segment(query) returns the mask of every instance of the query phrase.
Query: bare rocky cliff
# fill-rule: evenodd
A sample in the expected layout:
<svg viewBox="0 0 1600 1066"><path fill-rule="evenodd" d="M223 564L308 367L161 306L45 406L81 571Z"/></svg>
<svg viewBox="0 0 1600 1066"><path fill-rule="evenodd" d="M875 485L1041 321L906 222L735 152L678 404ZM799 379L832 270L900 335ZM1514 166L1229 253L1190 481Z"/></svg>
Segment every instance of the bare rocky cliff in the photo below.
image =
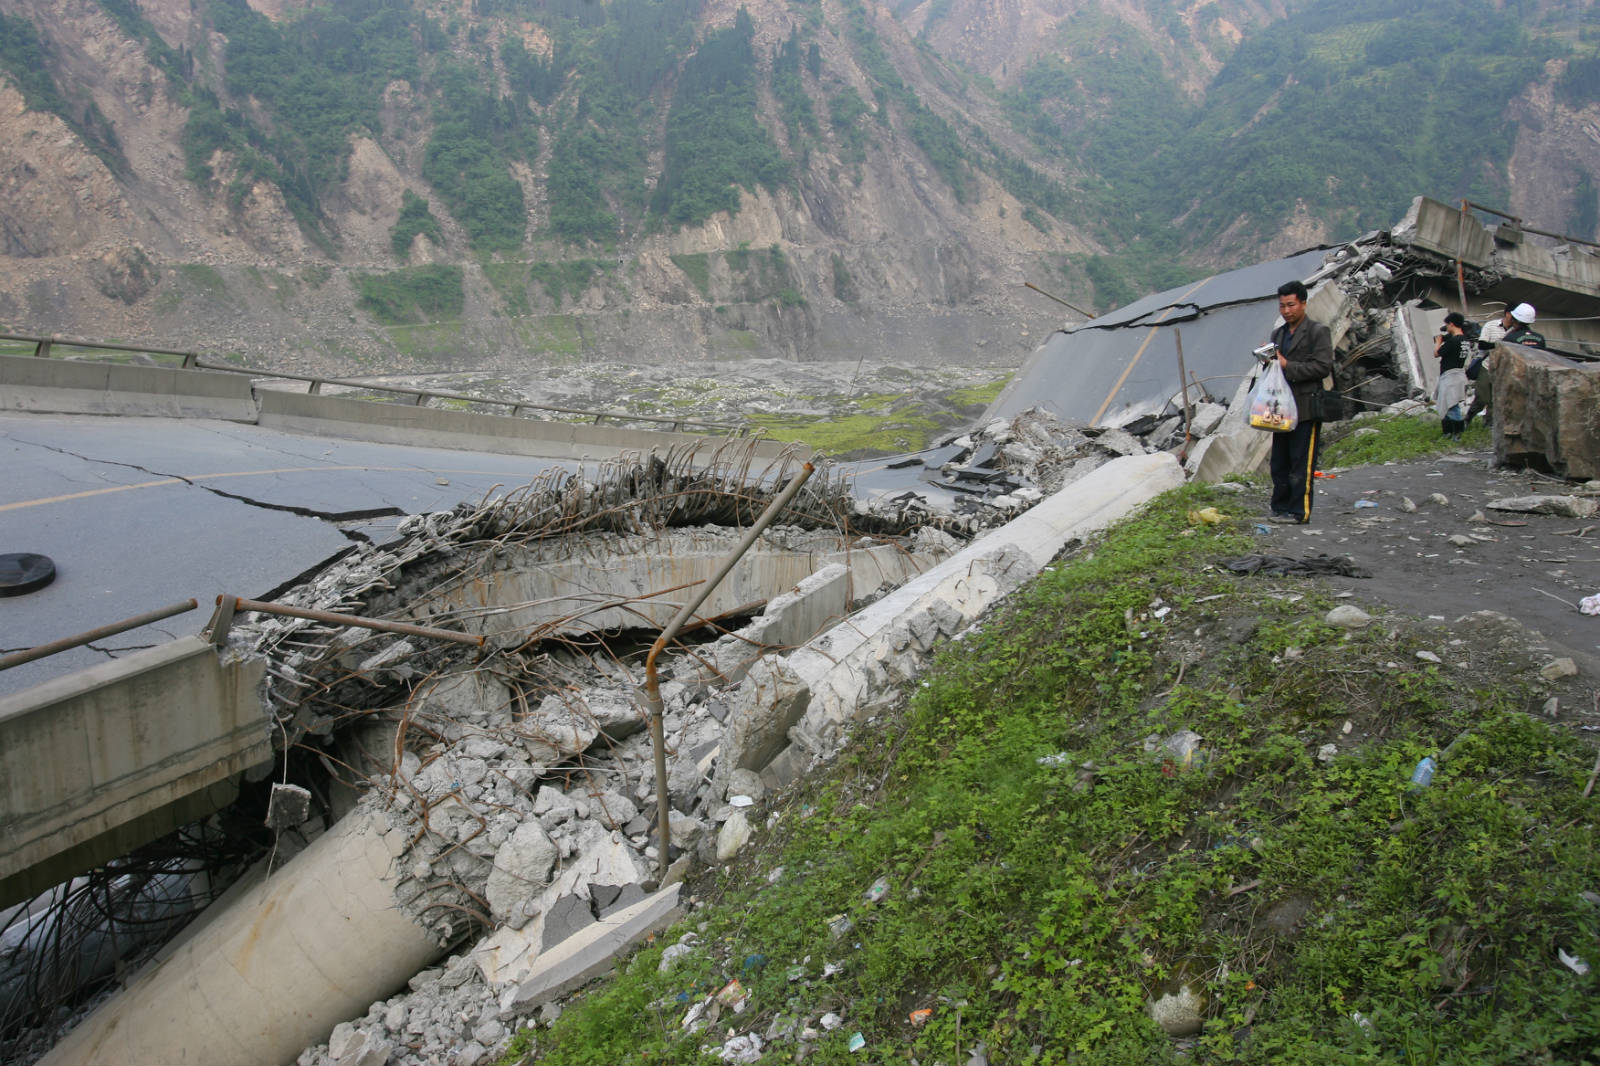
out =
<svg viewBox="0 0 1600 1066"><path fill-rule="evenodd" d="M1071 152L1051 157L1019 132L999 97L1032 58L1094 49L1093 19L1113 18L1154 51L1165 77L1197 99L1237 42L1286 16L1279 0L1168 4L1132 0L956 0L948 4L707 0L698 15L702 34L749 12L758 62L765 65L798 27L816 44L816 66L805 87L820 111L832 93L853 89L875 114L886 108L885 63L932 115L1070 193L1068 206L1048 215L1006 190L992 168L972 166L960 194L914 136L904 107L890 107L861 154L853 154L826 121L814 142L796 149L770 86L757 97L760 124L793 164L788 183L741 193L740 209L679 230L626 228L614 245L565 246L548 239L551 136L541 136L539 154L510 167L525 200L529 237L515 253L477 254L422 175L435 101L428 86L395 79L385 89L377 131L352 136L344 178L322 194L317 233L296 222L278 185L254 178L223 150L209 158L210 180L190 179L183 152L187 89L166 74L109 0L0 0L0 13L34 25L68 105L67 119L28 105L13 78L0 76L0 331L140 342L241 356L257 366L344 373L641 362L672 365L746 357L1014 364L1072 313L1024 285L1029 281L1085 307L1098 297L1085 263L1112 239L1075 191L1121 180L1119 173L1090 174ZM1557 229L1600 176L1600 104L1577 107L1557 89L1559 59L1510 106L1515 132L1508 209ZM460 267L464 300L460 314L386 323L358 303L363 279L429 263ZM134 0L145 30L194 67L194 85L220 88L227 44L190 0ZM1343 237L1320 212L1301 204L1265 242L1240 219L1188 256L1201 268L1286 252ZM543 56L553 44L540 24L453 7L433 14L456 23L454 49L473 39L492 57L508 38ZM406 259L395 255L390 236L407 190L433 202L443 242L417 236ZM85 142L73 119L96 109L115 136L115 154ZM254 10L283 21L312 6L304 0L251 0ZM580 283L539 283L540 273L576 264ZM270 127L271 114L254 100L225 100ZM1178 204L1160 224L1181 226L1194 204ZM651 183L663 168L658 139L647 164ZM863 24L883 54L863 53Z"/></svg>
<svg viewBox="0 0 1600 1066"><path fill-rule="evenodd" d="M534 288L529 307L507 308L456 225L441 212L445 247L418 239L412 261L459 263L465 274L466 307L458 320L387 328L356 308L356 278L401 267L388 242L404 189L430 193L420 171L429 115L410 85L395 82L386 96L382 137L353 139L347 178L326 205L328 244L307 238L272 184L257 181L241 196L228 196L231 160L212 159L217 180L204 189L185 177L180 138L185 115L164 77L95 0L2 0L0 11L32 19L62 65L57 79L79 86L110 119L127 157L127 173L115 173L52 114L26 109L21 95L0 76L0 142L12 146L0 168L0 326L12 332L119 339L242 354L255 364L356 372L427 365L512 367L525 360L680 362L745 355L777 355L800 360L877 358L1012 364L1061 321L1061 308L1023 286L1025 280L1047 281L1052 262L1086 245L1058 227L1048 234L1023 221L1023 206L990 179L980 178L968 202L960 204L908 141L892 132L859 166L814 150L791 188L743 194L741 208L696 227L626 241L583 293L552 298ZM143 11L169 45L194 50L198 63L221 63L221 45L197 32L185 4L147 0ZM777 251L797 299L769 300L730 264L728 254ZM781 3L748 5L765 39L776 42L794 22ZM593 253L531 241L513 261L550 262ZM544 206L538 165L519 172L535 233ZM704 255L709 263L703 290L673 259ZM842 44L822 36L841 76L859 76ZM731 20L736 4L712 5L707 21ZM288 5L257 5L271 16Z"/></svg>

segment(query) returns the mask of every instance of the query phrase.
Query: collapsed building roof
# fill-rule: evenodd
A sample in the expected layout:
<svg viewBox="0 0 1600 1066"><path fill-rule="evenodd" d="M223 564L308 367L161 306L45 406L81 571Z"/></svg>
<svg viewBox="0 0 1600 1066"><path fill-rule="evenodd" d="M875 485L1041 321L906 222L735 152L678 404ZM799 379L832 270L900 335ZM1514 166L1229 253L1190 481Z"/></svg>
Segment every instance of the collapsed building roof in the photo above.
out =
<svg viewBox="0 0 1600 1066"><path fill-rule="evenodd" d="M1127 426L1145 415L1169 416L1181 407L1187 380L1190 400L1230 396L1253 368L1249 350L1266 341L1277 320L1276 287L1287 280L1304 280L1313 291L1312 315L1327 320L1346 352L1369 338L1362 314L1409 303L1422 308L1463 307L1469 317L1483 318L1521 301L1534 302L1552 349L1579 360L1600 349L1600 264L1582 242L1538 238L1534 231L1499 223L1487 228L1475 216L1420 196L1394 229L1370 233L1347 245L1309 250L1282 259L1233 270L1162 292L1053 334L1025 363L987 412L986 419L1008 418L1037 406L1064 420L1092 426ZM1428 382L1415 379L1406 384L1427 391ZM1316 300L1319 287L1331 298Z"/></svg>

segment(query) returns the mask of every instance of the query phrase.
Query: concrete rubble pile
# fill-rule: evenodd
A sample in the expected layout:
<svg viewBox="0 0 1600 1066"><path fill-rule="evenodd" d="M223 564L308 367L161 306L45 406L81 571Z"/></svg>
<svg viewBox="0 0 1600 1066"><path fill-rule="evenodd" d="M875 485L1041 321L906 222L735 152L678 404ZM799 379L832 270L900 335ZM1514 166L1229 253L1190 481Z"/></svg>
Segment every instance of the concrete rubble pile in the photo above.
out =
<svg viewBox="0 0 1600 1066"><path fill-rule="evenodd" d="M561 997L604 969L630 938L663 928L682 913L675 881L691 864L710 865L735 857L759 826L750 808L838 751L855 723L898 693L940 642L961 634L984 609L1034 575L1061 546L1056 534L1044 545L1005 543L979 552L935 530L921 530L906 546L927 560L947 559L892 591L850 600L848 566L824 565L742 629L672 659L662 688L668 751L672 867L665 888L656 883L655 784L649 743L634 695L642 680L635 665L598 665L588 681L537 701L523 700L490 671L465 664L418 685L404 711L363 723L370 735L354 746L401 755L386 773L375 767L363 806L411 840L396 864L394 900L444 943L460 942L466 950L411 979L407 991L374 1004L299 1057L302 1064L473 1062L499 1054L518 1026L547 1022L559 1013ZM1174 459L1139 450L1133 480L1156 492L1182 481ZM1119 475L1085 487L1081 510L1103 523L1101 496L1117 496L1127 480ZM813 637L818 602L835 617L854 607L850 622ZM402 724L439 738L422 749L394 739ZM469 945L461 936L486 929L490 934Z"/></svg>

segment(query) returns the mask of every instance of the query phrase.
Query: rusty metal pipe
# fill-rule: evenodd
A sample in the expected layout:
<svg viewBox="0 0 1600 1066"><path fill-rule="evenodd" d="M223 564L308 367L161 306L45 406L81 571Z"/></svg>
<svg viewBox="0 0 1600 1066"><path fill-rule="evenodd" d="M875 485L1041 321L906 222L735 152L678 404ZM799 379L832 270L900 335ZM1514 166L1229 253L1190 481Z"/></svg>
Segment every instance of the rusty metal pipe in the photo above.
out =
<svg viewBox="0 0 1600 1066"><path fill-rule="evenodd" d="M102 638L119 634L196 608L197 602L194 598L189 600L94 629L75 636L64 638L29 649L25 649L0 657L0 671L39 659L58 652L83 645Z"/></svg>
<svg viewBox="0 0 1600 1066"><path fill-rule="evenodd" d="M701 604L727 575L765 529L790 502L814 471L813 465L807 461L800 472L769 504L735 547L693 597L688 600L652 645L646 660L646 696L650 712L650 726L657 790L658 838L658 883L665 880L671 843L669 814L670 810L664 737L663 707L660 695L656 661L663 648L684 626Z"/></svg>
<svg viewBox="0 0 1600 1066"><path fill-rule="evenodd" d="M482 647L486 640L485 636L431 628L404 623L288 606L274 603L255 601L239 597L217 596L217 605L222 606L225 600L231 601L234 611L249 611L310 619L317 621L462 643Z"/></svg>

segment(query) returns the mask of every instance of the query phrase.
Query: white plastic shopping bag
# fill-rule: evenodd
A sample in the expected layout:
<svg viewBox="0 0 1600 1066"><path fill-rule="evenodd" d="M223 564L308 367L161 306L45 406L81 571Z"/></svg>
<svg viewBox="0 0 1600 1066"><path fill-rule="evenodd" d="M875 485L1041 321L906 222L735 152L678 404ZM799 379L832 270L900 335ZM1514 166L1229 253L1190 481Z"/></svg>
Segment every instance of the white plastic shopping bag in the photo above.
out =
<svg viewBox="0 0 1600 1066"><path fill-rule="evenodd" d="M1291 388L1278 363L1274 359L1258 381L1252 393L1249 421L1253 428L1274 432L1286 432L1294 429L1298 421L1298 412Z"/></svg>

